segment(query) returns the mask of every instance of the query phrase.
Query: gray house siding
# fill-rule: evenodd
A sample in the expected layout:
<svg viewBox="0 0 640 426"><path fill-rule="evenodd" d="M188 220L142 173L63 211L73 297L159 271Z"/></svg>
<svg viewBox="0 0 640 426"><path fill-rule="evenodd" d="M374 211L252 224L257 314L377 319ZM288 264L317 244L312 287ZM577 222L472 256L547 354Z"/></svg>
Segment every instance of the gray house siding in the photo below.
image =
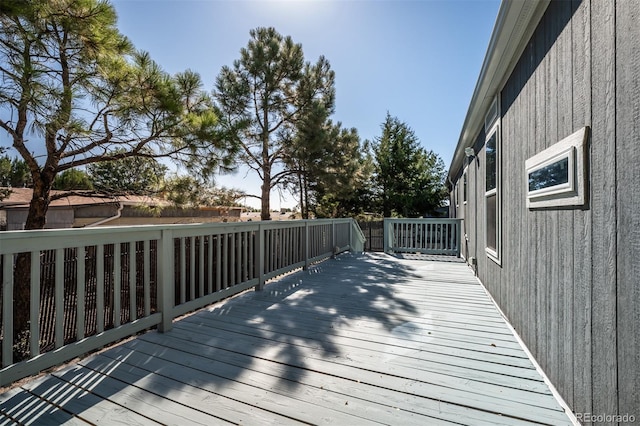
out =
<svg viewBox="0 0 640 426"><path fill-rule="evenodd" d="M501 104L501 204L502 208L501 261L499 265L486 256L484 134L476 143L476 155L468 169L469 191L465 229L470 240L467 244L469 256L477 257L478 276L498 303L553 383L574 412L606 415L627 414L640 418L640 265L637 259L640 248L640 2L633 0L586 0L582 1L552 1L499 93ZM585 126L589 126L587 205L579 208L528 209L524 161ZM455 174L458 188L462 188L462 169ZM457 215L464 216L461 200Z"/></svg>

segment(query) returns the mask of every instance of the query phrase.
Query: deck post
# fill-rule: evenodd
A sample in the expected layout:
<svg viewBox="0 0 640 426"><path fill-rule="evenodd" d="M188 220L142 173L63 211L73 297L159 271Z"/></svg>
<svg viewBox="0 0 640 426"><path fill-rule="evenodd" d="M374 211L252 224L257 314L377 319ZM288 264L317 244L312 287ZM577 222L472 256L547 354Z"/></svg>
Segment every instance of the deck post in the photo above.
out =
<svg viewBox="0 0 640 426"><path fill-rule="evenodd" d="M389 220L386 217L383 221L383 252L388 254L392 252L393 230L393 223Z"/></svg>
<svg viewBox="0 0 640 426"><path fill-rule="evenodd" d="M304 260L305 264L304 265L303 270L307 270L309 265L310 244L309 237L309 221L305 219L304 234Z"/></svg>
<svg viewBox="0 0 640 426"><path fill-rule="evenodd" d="M161 230L161 237L158 243L158 248L157 252L158 260L158 284L157 288L158 294L158 308L162 316L158 328L160 332L166 332L171 331L172 327L174 300L174 293L172 284L174 281L174 254L173 235L172 231L168 229Z"/></svg>
<svg viewBox="0 0 640 426"><path fill-rule="evenodd" d="M14 283L13 276L14 254L4 254L2 292L3 299L2 302L2 317L4 329L4 333L2 343L2 364L0 367L5 367L13 364L13 342L14 338L13 327L13 291ZM0 385L5 386L4 381L0 381ZM36 297L32 293L31 298ZM32 258L31 262L35 262Z"/></svg>
<svg viewBox="0 0 640 426"><path fill-rule="evenodd" d="M336 257L336 239L335 226L335 222L333 219L331 222L331 250L332 254L331 257L332 259Z"/></svg>
<svg viewBox="0 0 640 426"><path fill-rule="evenodd" d="M256 265L257 269L256 274L258 279L258 283L255 287L255 291L259 291L263 290L265 281L264 277L265 263L265 231L260 223L256 233L256 239L255 246L256 254L253 261L256 261Z"/></svg>
<svg viewBox="0 0 640 426"><path fill-rule="evenodd" d="M456 244L456 255L459 259L461 256L461 247L462 243L461 228L461 220L457 220L455 223L455 228L456 232L455 235L454 240Z"/></svg>

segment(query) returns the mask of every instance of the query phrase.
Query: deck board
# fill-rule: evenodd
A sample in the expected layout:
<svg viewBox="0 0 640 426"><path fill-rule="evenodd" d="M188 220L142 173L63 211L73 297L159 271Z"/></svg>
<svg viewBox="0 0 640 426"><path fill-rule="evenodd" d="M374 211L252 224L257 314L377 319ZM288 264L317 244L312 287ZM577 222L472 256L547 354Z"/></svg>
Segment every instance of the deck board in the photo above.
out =
<svg viewBox="0 0 640 426"><path fill-rule="evenodd" d="M268 284L262 292L249 292L176 321L173 330L167 333L150 332L0 395L0 424L9 424L14 420L32 424L98 422L137 424L359 424L571 424L569 420L488 296L465 264L417 256L394 257L381 254L346 254Z"/></svg>

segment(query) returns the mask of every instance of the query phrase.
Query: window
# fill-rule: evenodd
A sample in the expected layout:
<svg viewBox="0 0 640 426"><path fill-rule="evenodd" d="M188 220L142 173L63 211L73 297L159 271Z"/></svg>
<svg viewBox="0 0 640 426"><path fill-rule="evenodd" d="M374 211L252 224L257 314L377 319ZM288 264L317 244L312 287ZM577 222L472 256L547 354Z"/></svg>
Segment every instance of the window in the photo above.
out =
<svg viewBox="0 0 640 426"><path fill-rule="evenodd" d="M536 195L542 193L556 192L573 186L573 180L569 173L570 169L570 159L573 164L573 150L567 152L560 158L532 169L528 174L528 190L530 195Z"/></svg>
<svg viewBox="0 0 640 426"><path fill-rule="evenodd" d="M499 114L493 105L485 121L490 127L487 128L487 137L485 141L485 207L486 229L486 252L488 256L497 263L500 263L501 208L500 207L500 172L500 138L499 131L500 127ZM497 100L493 103L497 106Z"/></svg>
<svg viewBox="0 0 640 426"><path fill-rule="evenodd" d="M467 171L466 169L463 175L463 201L466 205L467 201L467 192L468 184Z"/></svg>
<svg viewBox="0 0 640 426"><path fill-rule="evenodd" d="M528 159L525 163L526 169L527 195L527 204L528 208L575 206L583 206L586 202L585 190L586 168L586 155L585 151L588 128L584 127L576 132L545 150Z"/></svg>

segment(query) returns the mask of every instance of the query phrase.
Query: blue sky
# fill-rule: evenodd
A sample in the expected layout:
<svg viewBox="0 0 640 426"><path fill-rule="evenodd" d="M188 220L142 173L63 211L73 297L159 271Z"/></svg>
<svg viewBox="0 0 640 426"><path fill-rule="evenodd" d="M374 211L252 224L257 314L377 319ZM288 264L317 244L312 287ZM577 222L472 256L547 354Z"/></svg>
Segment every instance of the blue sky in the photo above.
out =
<svg viewBox="0 0 640 426"><path fill-rule="evenodd" d="M190 69L200 74L208 91L213 89L215 80L222 66L232 64L249 40L249 30L272 25L281 34L291 36L296 43L301 43L306 60L313 62L322 54L328 59L336 75L336 98L335 113L331 118L348 128L355 127L362 139L372 140L381 134L381 125L387 112L411 126L424 147L435 152L449 165L477 79L499 8L499 0L111 0L118 14L118 26L137 48L146 51L167 72L174 73ZM216 184L236 188L258 195L260 182L256 175L241 169L236 174L217 177ZM274 190L271 199L271 208L294 207L296 202L289 194L283 201ZM9 145L9 139L4 132L0 137L1 145ZM260 201L248 198L247 204L258 206Z"/></svg>
<svg viewBox="0 0 640 426"><path fill-rule="evenodd" d="M213 89L215 79L223 65L231 65L249 40L249 30L261 26L272 26L302 45L306 60L314 62L321 54L327 58L336 74L336 106L333 120L342 122L343 126L357 128L361 139L372 139L381 134L380 126L387 112L405 122L413 129L424 147L434 151L449 165L488 44L499 6L499 0L296 0L282 1L260 0L112 0L119 17L119 28L140 49L146 50L167 72L174 73L189 68L201 74L207 90ZM217 184L259 194L259 178L242 170L233 175L217 177ZM277 194L272 194L271 208L292 207L296 202L290 197L281 201ZM257 206L258 200L247 199L248 203Z"/></svg>

